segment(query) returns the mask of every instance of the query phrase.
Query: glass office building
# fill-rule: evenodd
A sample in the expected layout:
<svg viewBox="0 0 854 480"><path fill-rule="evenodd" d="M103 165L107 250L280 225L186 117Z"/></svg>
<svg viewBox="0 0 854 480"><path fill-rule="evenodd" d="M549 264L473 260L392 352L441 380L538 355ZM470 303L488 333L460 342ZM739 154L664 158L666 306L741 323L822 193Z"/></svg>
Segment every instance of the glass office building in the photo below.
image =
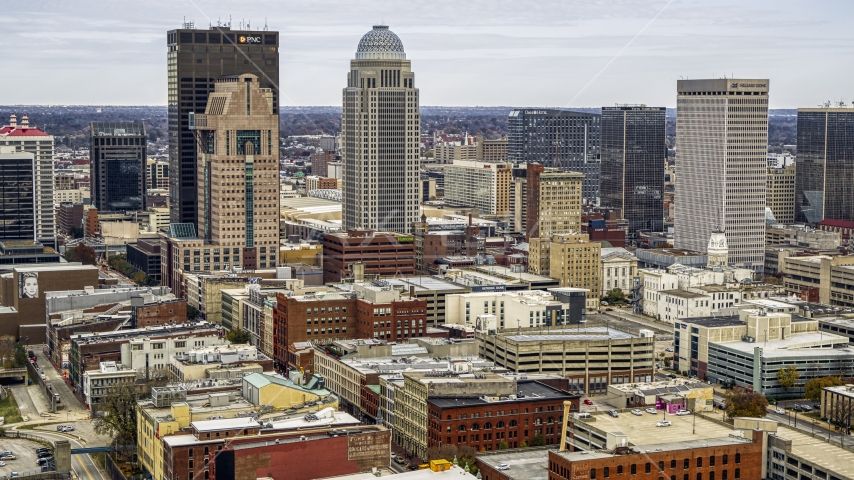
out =
<svg viewBox="0 0 854 480"><path fill-rule="evenodd" d="M795 177L795 221L815 224L827 219L854 221L854 108L838 107L829 108L803 108L798 110L797 135L797 157Z"/></svg>
<svg viewBox="0 0 854 480"><path fill-rule="evenodd" d="M538 163L548 167L555 167L563 170L584 173L583 196L590 203L597 203L599 195L599 179L600 115L561 110L545 109L514 109L508 116L508 160L515 164Z"/></svg>
<svg viewBox="0 0 854 480"><path fill-rule="evenodd" d="M91 122L90 127L90 176L92 201L95 207L102 211L112 211L141 210L145 208L144 202L146 187L146 132L143 122Z"/></svg>
<svg viewBox="0 0 854 480"><path fill-rule="evenodd" d="M663 231L663 202L665 147L665 107L617 106L613 107L603 107L601 119L601 147L600 206L623 209L623 217L629 222L628 239L635 239L638 230Z"/></svg>

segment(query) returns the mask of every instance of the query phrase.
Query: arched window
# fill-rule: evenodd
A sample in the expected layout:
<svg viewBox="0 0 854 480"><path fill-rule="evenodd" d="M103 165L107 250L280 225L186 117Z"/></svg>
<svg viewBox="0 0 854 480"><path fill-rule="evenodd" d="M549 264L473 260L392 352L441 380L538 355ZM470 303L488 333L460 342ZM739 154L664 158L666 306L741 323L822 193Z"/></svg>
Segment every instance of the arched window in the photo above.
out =
<svg viewBox="0 0 854 480"><path fill-rule="evenodd" d="M609 467L604 467L603 470L603 478L608 478L609 476L609 471L610 471Z"/></svg>
<svg viewBox="0 0 854 480"><path fill-rule="evenodd" d="M554 422L554 417L548 417L547 422L549 424L555 423Z"/></svg>
<svg viewBox="0 0 854 480"><path fill-rule="evenodd" d="M590 480L595 480L596 478L596 469L594 468L590 470Z"/></svg>
<svg viewBox="0 0 854 480"><path fill-rule="evenodd" d="M470 428L470 430L475 431L480 429L479 423L473 423Z"/></svg>
<svg viewBox="0 0 854 480"><path fill-rule="evenodd" d="M459 432L463 432L466 431L466 426L464 425L459 425L458 430Z"/></svg>
<svg viewBox="0 0 854 480"><path fill-rule="evenodd" d="M498 421L496 425L496 428L505 428L505 423L502 421Z"/></svg>
<svg viewBox="0 0 854 480"><path fill-rule="evenodd" d="M486 422L483 427L485 429L492 429L493 427L491 423L492 422Z"/></svg>
<svg viewBox="0 0 854 480"><path fill-rule="evenodd" d="M511 420L509 423L509 427L514 427L518 426L518 422L515 420Z"/></svg>
<svg viewBox="0 0 854 480"><path fill-rule="evenodd" d="M447 418L447 420L451 420L452 419L450 415L448 415Z"/></svg>

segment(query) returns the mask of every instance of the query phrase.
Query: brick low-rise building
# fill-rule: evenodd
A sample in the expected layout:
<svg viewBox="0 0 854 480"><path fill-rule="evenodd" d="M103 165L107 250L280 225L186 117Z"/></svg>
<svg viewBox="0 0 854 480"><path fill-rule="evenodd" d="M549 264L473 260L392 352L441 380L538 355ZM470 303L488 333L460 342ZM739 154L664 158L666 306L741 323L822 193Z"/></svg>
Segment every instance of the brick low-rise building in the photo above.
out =
<svg viewBox="0 0 854 480"><path fill-rule="evenodd" d="M323 236L323 267L325 283L338 282L355 274L352 264L361 263L364 267L364 275L373 276L410 276L415 274L415 261L414 238L408 235L386 232L377 232L370 230L350 230L345 233L329 233Z"/></svg>
<svg viewBox="0 0 854 480"><path fill-rule="evenodd" d="M571 411L578 412L580 397L533 380L528 381L518 380L517 385L517 394L504 397L495 396L440 398L428 398L428 448L436 448L445 445L469 446L478 451L484 450L488 451L497 450L502 442L506 443L508 448L518 448L522 445L559 444L563 419L563 401L571 401Z"/></svg>

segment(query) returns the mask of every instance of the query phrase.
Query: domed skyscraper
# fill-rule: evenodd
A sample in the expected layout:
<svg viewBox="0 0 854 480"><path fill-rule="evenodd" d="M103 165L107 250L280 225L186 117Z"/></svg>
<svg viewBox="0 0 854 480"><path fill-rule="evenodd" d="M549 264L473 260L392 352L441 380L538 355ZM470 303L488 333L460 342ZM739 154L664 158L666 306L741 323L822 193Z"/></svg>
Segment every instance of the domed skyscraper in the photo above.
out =
<svg viewBox="0 0 854 480"><path fill-rule="evenodd" d="M368 229L404 233L410 233L414 223L418 221L420 197L419 179L420 137L419 92L414 86L414 75L400 38L384 25L377 25L360 39L347 79L347 86L343 90L342 132L343 182L343 224L345 229Z"/></svg>

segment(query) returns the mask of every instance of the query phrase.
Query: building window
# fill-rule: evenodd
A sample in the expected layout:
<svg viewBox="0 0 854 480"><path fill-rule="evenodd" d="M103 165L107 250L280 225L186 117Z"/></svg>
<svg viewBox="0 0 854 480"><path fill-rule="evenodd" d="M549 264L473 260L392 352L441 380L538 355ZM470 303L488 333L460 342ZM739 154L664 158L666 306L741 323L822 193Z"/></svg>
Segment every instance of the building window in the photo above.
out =
<svg viewBox="0 0 854 480"><path fill-rule="evenodd" d="M697 468L702 468L703 466L703 464L702 457L698 457L696 460Z"/></svg>
<svg viewBox="0 0 854 480"><path fill-rule="evenodd" d="M728 463L728 456L729 455L725 454L722 457L722 463L723 465L727 465Z"/></svg>
<svg viewBox="0 0 854 480"><path fill-rule="evenodd" d="M609 467L604 467L603 470L603 478L609 478Z"/></svg>
<svg viewBox="0 0 854 480"><path fill-rule="evenodd" d="M588 477L592 480L595 480L596 478L596 469L594 468L590 470L590 477Z"/></svg>
<svg viewBox="0 0 854 480"><path fill-rule="evenodd" d="M651 471L651 463L649 462L648 461L645 465L645 473L650 473Z"/></svg>
<svg viewBox="0 0 854 480"><path fill-rule="evenodd" d="M736 479L740 479L740 469L738 468L736 468L734 472L734 478Z"/></svg>
<svg viewBox="0 0 854 480"><path fill-rule="evenodd" d="M683 469L688 469L689 467L689 459L685 458L683 464Z"/></svg>
<svg viewBox="0 0 854 480"><path fill-rule="evenodd" d="M617 468L617 473L618 475L622 475L623 473L623 467L622 465L618 465Z"/></svg>
<svg viewBox="0 0 854 480"><path fill-rule="evenodd" d="M702 473L697 473L696 476L696 480L702 480Z"/></svg>
<svg viewBox="0 0 854 480"><path fill-rule="evenodd" d="M636 475L637 471L636 468L636 464L632 464L630 469L630 473L633 475Z"/></svg>
<svg viewBox="0 0 854 480"><path fill-rule="evenodd" d="M710 456L709 461L709 465L710 467L714 467L715 465L715 456Z"/></svg>
<svg viewBox="0 0 854 480"><path fill-rule="evenodd" d="M736 464L740 464L741 457L740 453L737 452L735 455L735 462ZM738 469L736 469L736 472L738 472ZM736 478L739 478L737 475Z"/></svg>

